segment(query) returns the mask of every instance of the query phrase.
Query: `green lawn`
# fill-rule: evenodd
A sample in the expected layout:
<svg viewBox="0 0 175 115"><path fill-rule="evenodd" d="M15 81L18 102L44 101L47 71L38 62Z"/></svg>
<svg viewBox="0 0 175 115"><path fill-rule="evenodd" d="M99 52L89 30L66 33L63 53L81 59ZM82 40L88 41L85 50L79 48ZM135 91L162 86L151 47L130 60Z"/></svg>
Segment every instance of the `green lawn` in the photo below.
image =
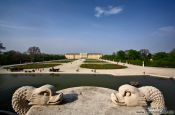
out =
<svg viewBox="0 0 175 115"><path fill-rule="evenodd" d="M87 59L83 62L86 63L106 63L108 62L98 60L96 59Z"/></svg>
<svg viewBox="0 0 175 115"><path fill-rule="evenodd" d="M100 61L84 61L84 63L106 63L108 62Z"/></svg>
<svg viewBox="0 0 175 115"><path fill-rule="evenodd" d="M16 68L28 69L32 69L43 68L47 68L57 66L62 64L48 64L38 63L34 63L36 64L32 64L20 65L8 67L5 67L5 69Z"/></svg>
<svg viewBox="0 0 175 115"><path fill-rule="evenodd" d="M121 69L126 68L128 67L120 65L114 64L83 64L79 67L91 69Z"/></svg>
<svg viewBox="0 0 175 115"><path fill-rule="evenodd" d="M75 60L57 60L53 61L45 62L46 63L66 63L74 61Z"/></svg>

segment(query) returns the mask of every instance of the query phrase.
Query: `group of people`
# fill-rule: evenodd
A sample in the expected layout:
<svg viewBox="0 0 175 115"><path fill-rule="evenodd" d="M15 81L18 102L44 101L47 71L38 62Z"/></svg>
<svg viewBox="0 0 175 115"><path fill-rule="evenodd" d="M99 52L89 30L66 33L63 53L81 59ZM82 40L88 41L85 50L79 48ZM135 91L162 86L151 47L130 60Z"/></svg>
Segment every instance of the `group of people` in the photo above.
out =
<svg viewBox="0 0 175 115"><path fill-rule="evenodd" d="M48 70L51 72L59 72L60 69L59 68L55 69L53 66L52 68Z"/></svg>

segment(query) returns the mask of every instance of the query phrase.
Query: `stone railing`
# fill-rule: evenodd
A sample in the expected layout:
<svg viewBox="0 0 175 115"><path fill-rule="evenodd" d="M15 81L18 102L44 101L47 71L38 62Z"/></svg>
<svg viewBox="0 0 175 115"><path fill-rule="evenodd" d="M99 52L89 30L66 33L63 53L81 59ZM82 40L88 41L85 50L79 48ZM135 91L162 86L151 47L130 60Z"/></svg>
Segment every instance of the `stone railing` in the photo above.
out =
<svg viewBox="0 0 175 115"><path fill-rule="evenodd" d="M139 88L126 84L119 87L118 91L106 88L98 87L78 87L70 88L58 91L57 92L55 87L51 85L45 85L37 88L30 86L25 86L17 89L13 95L12 100L12 106L16 113L20 115L118 115L122 114L129 115L148 115L150 111L153 114L159 114L163 112L165 105L164 99L162 94L157 88L150 86L145 86ZM148 105L149 102L151 102L150 107Z"/></svg>

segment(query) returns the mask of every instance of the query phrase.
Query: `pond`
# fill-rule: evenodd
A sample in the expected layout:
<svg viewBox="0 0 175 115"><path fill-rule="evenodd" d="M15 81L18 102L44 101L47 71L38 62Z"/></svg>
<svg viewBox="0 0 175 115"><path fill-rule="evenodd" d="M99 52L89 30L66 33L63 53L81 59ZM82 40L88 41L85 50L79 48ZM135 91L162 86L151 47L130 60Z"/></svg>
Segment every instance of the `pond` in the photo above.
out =
<svg viewBox="0 0 175 115"><path fill-rule="evenodd" d="M29 85L37 87L47 84L50 84L55 86L58 90L72 87L83 86L96 86L108 88L117 90L119 86L130 82L131 81L137 81L139 82L141 86L149 85L154 86L161 90L164 96L166 104L168 110L175 110L175 103L174 99L175 93L175 80L148 76L121 76L103 75L83 74L58 74L52 75L54 74L36 75L13 75L8 74L4 75L0 75L0 110L2 110L13 111L11 107L11 99L14 92L18 87Z"/></svg>

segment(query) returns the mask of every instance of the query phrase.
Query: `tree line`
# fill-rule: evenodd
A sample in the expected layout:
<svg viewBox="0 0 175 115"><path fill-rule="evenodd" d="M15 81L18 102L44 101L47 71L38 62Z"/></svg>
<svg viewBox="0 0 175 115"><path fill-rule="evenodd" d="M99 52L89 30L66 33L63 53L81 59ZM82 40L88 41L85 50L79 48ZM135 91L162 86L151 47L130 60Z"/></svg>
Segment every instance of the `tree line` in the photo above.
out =
<svg viewBox="0 0 175 115"><path fill-rule="evenodd" d="M63 55L49 54L41 53L40 48L35 46L31 47L29 47L29 48L26 52L22 53L18 51L11 50L9 51L3 52L1 51L7 49L2 45L4 44L0 43L0 65L18 64L24 63L37 62L45 61L56 60L65 59L65 56Z"/></svg>
<svg viewBox="0 0 175 115"><path fill-rule="evenodd" d="M102 58L103 59L119 62L129 63L131 64L138 65L142 65L144 61L144 65L146 66L161 67L170 67L175 68L175 47L173 50L167 53L168 52L158 52L153 54L147 49L142 49L138 51L136 50L130 49L132 50L124 50L126 51L121 50L110 55L103 55Z"/></svg>

